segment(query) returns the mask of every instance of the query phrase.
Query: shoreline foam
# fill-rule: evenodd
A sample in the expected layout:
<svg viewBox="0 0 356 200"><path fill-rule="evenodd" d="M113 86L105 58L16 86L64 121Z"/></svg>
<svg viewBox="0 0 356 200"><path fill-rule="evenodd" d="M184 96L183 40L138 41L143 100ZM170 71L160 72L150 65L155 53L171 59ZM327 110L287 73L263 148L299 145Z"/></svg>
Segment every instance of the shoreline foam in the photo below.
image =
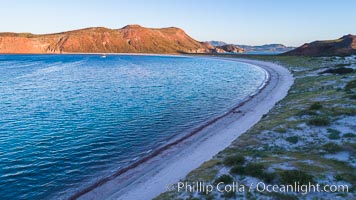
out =
<svg viewBox="0 0 356 200"><path fill-rule="evenodd" d="M283 98L286 94L293 81L292 75L283 67L270 63L241 59L218 58L214 57L213 59L219 59L235 61L256 65L266 71L269 78L266 83L262 85L258 91L254 93L225 113L211 120L200 126L188 134L153 151L150 155L145 157L129 166L118 171L111 176L104 178L83 190L78 192L68 199L150 199L165 191L166 185L177 182L192 170L198 167L204 162L211 159L217 153L227 147L235 139L259 121L263 114L267 113L273 106L277 102ZM261 110L255 109L260 106L265 108ZM209 153L204 149L209 147ZM184 161L184 166L178 167ZM220 138L219 133L225 134ZM280 95L273 96L273 92ZM277 88L283 86L281 90ZM240 123L245 121L248 119L246 123ZM249 114L249 118L245 117Z"/></svg>

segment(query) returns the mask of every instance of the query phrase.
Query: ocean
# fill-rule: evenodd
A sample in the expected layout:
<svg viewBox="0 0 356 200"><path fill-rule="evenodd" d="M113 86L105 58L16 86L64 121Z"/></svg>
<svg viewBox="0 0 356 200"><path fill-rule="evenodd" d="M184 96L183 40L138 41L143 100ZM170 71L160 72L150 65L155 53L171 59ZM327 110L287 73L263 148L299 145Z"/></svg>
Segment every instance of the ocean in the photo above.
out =
<svg viewBox="0 0 356 200"><path fill-rule="evenodd" d="M0 199L55 199L64 197L120 170L139 160L167 142L185 135L201 124L218 116L227 111L253 93L263 84L266 78L266 71L253 65L233 61L196 57L173 56L109 55L104 59L99 55L0 55Z"/></svg>

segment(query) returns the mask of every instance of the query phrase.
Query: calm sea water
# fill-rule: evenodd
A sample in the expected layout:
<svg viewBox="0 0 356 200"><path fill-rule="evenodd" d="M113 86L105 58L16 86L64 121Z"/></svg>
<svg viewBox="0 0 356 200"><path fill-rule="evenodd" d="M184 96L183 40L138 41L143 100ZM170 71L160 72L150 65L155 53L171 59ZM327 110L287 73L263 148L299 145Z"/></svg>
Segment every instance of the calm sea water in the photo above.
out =
<svg viewBox="0 0 356 200"><path fill-rule="evenodd" d="M265 73L262 69L242 63L202 58L154 56L109 56L105 59L95 55L0 55L0 199L50 199L59 196L63 197L100 179L146 155L176 134L182 135L200 124L221 114L256 90L264 81Z"/></svg>

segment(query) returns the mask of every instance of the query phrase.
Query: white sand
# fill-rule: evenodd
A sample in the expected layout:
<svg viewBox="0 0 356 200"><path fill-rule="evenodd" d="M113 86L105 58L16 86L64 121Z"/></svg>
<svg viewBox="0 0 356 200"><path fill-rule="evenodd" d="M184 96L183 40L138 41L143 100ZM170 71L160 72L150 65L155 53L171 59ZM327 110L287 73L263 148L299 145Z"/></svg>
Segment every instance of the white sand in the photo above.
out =
<svg viewBox="0 0 356 200"><path fill-rule="evenodd" d="M242 112L233 112L214 123L193 136L173 147L135 168L127 172L83 195L78 199L109 199L132 200L145 200L154 198L161 193L166 191L166 186L176 183L187 175L191 171L200 166L204 162L209 160L215 155L230 145L233 140L249 129L260 120L262 116L268 112L276 103L286 96L289 89L293 83L293 78L290 72L284 67L271 63L259 61L240 59L218 58L219 59L225 59L243 62L259 66L269 72L270 80L266 87L259 93L243 105L237 109Z"/></svg>

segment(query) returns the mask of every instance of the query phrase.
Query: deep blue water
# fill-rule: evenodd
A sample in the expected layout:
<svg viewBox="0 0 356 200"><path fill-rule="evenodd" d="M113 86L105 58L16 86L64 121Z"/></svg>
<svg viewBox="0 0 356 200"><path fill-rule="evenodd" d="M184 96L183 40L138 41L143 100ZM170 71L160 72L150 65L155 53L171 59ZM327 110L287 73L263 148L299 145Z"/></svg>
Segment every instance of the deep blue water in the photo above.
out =
<svg viewBox="0 0 356 200"><path fill-rule="evenodd" d="M265 72L261 69L254 66L235 62L201 58L158 56L109 56L105 58L95 55L0 55L0 199L47 199L65 195L84 187L148 154L152 150L165 143L167 139L177 134L183 135L200 124L221 114L256 90L264 82Z"/></svg>

